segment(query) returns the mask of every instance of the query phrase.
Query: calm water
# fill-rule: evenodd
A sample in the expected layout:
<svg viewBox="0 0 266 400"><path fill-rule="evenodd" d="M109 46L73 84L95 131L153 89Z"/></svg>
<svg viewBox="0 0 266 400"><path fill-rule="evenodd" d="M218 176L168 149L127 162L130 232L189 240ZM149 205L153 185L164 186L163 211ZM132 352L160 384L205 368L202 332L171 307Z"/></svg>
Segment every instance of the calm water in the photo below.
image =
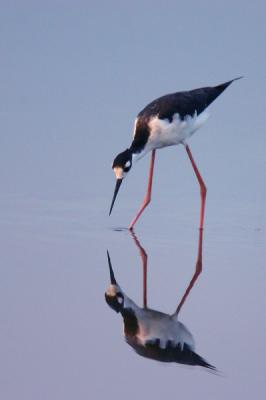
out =
<svg viewBox="0 0 266 400"><path fill-rule="evenodd" d="M265 303L265 227L246 217L245 223L230 222L232 208L224 218L219 217L208 207L204 244L203 271L180 312L179 320L190 330L196 342L196 351L218 369L219 373L214 375L199 367L186 367L175 364L166 365L140 357L123 340L121 317L110 309L105 302L104 293L109 283L106 249L110 251L117 279L129 297L141 306L143 302L142 262L138 248L127 230L116 231L113 227L100 226L110 222L100 214L102 200L94 201L93 214L89 202L42 202L35 199L2 199L1 208L7 210L1 220L1 240L2 246L1 279L1 387L6 399L14 399L19 390L23 398L84 398L95 392L101 398L117 392L116 398L134 397L134 393L128 394L128 385L140 386L143 393L159 399L164 394L172 396L175 390L191 398L198 393L207 397L225 398L233 393L247 399L255 388L264 388L264 369L263 344L265 329L264 309ZM139 223L138 238L148 254L147 289L148 306L167 313L174 312L194 272L197 250L198 234L195 221L187 216L191 207L184 207L181 212L171 212L159 213L159 206L153 206ZM122 214L118 211L122 198L118 202L113 219L127 219L129 213Z"/></svg>
<svg viewBox="0 0 266 400"><path fill-rule="evenodd" d="M6 400L33 400L135 398L136 391L154 400L179 396L188 399L262 398L265 391L265 262L266 258L265 119L265 2L257 2L243 6L243 2L226 5L205 1L196 9L194 1L181 5L175 2L167 9L148 1L141 2L141 14L135 5L112 3L63 7L55 2L37 6L4 2L1 8L1 42L0 145L0 241L1 251L0 274L0 398ZM246 78L236 82L212 105L210 121L189 141L193 154L208 188L203 249L203 270L182 307L178 318L190 331L196 341L196 352L218 369L216 374L203 368L161 363L140 356L123 340L123 319L106 305L104 294L110 282L106 251L110 252L116 277L126 294L139 305L143 306L143 266L140 252L127 227L144 197L150 157L139 161L124 182L110 218L108 214L115 181L110 167L113 157L129 144L135 114L151 99L168 92L219 83L243 74ZM194 273L198 247L199 193L198 186L184 149L178 146L157 152L152 203L136 226L135 234L147 254L147 303L149 307L171 314L175 311Z"/></svg>

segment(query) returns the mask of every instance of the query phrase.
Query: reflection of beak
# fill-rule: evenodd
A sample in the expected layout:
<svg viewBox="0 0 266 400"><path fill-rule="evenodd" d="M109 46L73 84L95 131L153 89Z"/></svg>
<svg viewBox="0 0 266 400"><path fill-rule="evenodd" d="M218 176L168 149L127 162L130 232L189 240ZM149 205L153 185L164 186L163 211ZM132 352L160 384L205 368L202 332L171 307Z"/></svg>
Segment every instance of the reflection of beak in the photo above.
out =
<svg viewBox="0 0 266 400"><path fill-rule="evenodd" d="M109 263L110 278L111 284L116 285L117 285L117 284L114 274L112 267L110 256L108 251L107 249L108 265Z"/></svg>
<svg viewBox="0 0 266 400"><path fill-rule="evenodd" d="M117 179L116 182L116 184L113 197L109 213L109 217L111 213L113 208L114 203L120 187L122 182L122 179Z"/></svg>

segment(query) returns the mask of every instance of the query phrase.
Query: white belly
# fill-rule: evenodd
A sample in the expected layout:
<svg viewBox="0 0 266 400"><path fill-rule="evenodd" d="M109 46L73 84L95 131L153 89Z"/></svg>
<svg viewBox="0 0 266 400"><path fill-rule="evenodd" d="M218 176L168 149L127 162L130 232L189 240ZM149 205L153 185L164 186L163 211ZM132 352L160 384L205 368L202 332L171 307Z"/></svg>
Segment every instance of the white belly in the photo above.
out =
<svg viewBox="0 0 266 400"><path fill-rule="evenodd" d="M144 310L143 315L141 315L145 318L138 318L138 322L139 330L137 334L137 339L140 344L144 346L147 342L151 342L157 339L160 339L160 347L164 349L167 345L168 341L170 341L176 346L180 343L182 350L185 343L193 350L195 349L195 345L194 340L192 335L186 327L180 322L166 314L160 313L153 310Z"/></svg>
<svg viewBox="0 0 266 400"><path fill-rule="evenodd" d="M177 145L184 142L200 127L205 123L209 116L208 112L204 112L197 116L196 112L193 117L189 116L184 119L185 120L180 120L178 113L174 115L172 122L166 119L162 120L155 116L149 123L150 130L150 134L148 142L146 146L148 151L155 149L173 145Z"/></svg>

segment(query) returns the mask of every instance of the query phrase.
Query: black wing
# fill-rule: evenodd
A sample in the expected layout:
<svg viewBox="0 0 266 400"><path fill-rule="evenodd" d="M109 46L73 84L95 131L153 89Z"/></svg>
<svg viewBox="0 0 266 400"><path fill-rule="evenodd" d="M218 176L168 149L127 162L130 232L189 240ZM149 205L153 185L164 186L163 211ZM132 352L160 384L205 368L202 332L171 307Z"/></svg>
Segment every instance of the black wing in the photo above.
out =
<svg viewBox="0 0 266 400"><path fill-rule="evenodd" d="M163 96L153 101L144 108L137 116L141 119L148 119L152 116L157 116L161 119L167 119L172 120L174 114L178 113L181 119L184 119L187 115L193 116L195 112L199 115L206 108L235 80L241 78L237 78L214 87L206 87L193 90L174 93Z"/></svg>
<svg viewBox="0 0 266 400"><path fill-rule="evenodd" d="M216 369L213 365L209 364L206 360L196 353L185 343L182 350L180 344L176 346L169 342L165 348L160 348L160 338L152 342L147 342L144 346L139 344L131 338L126 337L127 343L132 346L137 353L142 356L151 359L162 362L173 362L186 365L197 366L201 366L205 368L210 369L215 371Z"/></svg>

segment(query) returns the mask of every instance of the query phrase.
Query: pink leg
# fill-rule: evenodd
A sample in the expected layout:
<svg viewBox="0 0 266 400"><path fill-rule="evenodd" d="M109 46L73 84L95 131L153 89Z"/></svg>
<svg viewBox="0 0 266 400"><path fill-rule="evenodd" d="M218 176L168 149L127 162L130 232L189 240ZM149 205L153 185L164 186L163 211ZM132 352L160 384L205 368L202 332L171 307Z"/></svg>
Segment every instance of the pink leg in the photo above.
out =
<svg viewBox="0 0 266 400"><path fill-rule="evenodd" d="M186 150L189 158L191 162L192 166L197 178L200 186L201 201L200 216L200 229L203 229L204 222L204 218L205 206L207 189L205 184L200 174L196 164L193 158L192 154L188 145L185 145Z"/></svg>
<svg viewBox="0 0 266 400"><path fill-rule="evenodd" d="M199 238L198 243L198 251L196 263L195 270L194 274L181 300L179 304L175 313L176 317L178 315L192 288L197 280L202 271L202 256L203 234L204 217L206 197L207 190L204 182L200 174L189 147L188 145L185 145L186 150L197 178L200 186L201 201L200 216Z"/></svg>
<svg viewBox="0 0 266 400"><path fill-rule="evenodd" d="M179 313L191 290L198 278L202 271L202 253L203 233L203 229L199 229L199 233L198 250L197 260L196 262L195 271L193 276L181 300L178 306L174 315L177 316Z"/></svg>
<svg viewBox="0 0 266 400"><path fill-rule="evenodd" d="M137 214L130 224L129 229L130 230L132 230L135 224L146 207L150 202L151 200L152 185L153 177L154 166L155 158L155 154L156 150L152 150L151 161L150 165L149 176L147 192L142 205Z"/></svg>
<svg viewBox="0 0 266 400"><path fill-rule="evenodd" d="M133 230L131 230L131 232L133 239L139 250L141 256L143 269L143 308L147 308L147 270L148 256L145 250L140 243Z"/></svg>

